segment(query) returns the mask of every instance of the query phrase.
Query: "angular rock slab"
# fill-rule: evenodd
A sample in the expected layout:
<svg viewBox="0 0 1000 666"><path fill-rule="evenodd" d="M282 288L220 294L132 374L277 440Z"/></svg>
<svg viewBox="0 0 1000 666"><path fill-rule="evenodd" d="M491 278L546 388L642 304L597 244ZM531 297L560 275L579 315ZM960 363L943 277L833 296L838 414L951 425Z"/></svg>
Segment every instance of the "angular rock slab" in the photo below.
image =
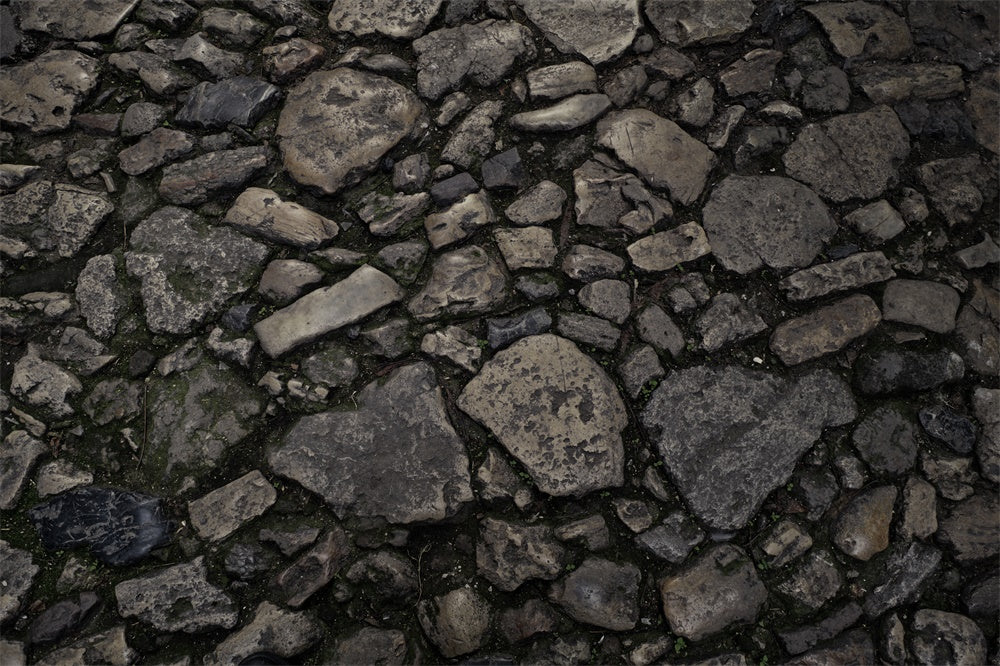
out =
<svg viewBox="0 0 1000 666"><path fill-rule="evenodd" d="M442 5L443 0L409 0L403 3L396 0L338 0L332 4L328 19L329 29L336 33L347 32L359 37L375 34L395 39L414 39L421 36Z"/></svg>
<svg viewBox="0 0 1000 666"><path fill-rule="evenodd" d="M594 360L584 354L570 341L554 335L546 334L524 338L496 354L466 386L458 398L458 407L491 430L497 438L525 467L539 489L551 495L583 495L597 489L622 485L624 454L620 433L628 423L625 407L615 385Z"/></svg>
<svg viewBox="0 0 1000 666"><path fill-rule="evenodd" d="M290 90L279 118L277 129L285 168L297 183L319 189L326 195L334 194L342 188L356 183L375 168L382 156L412 132L425 108L415 95L406 88L382 76L345 68L331 70L314 72Z"/></svg>
<svg viewBox="0 0 1000 666"><path fill-rule="evenodd" d="M338 516L383 517L394 524L442 520L452 515L473 498L469 481L469 461L463 442L448 420L442 395L431 366L421 362L406 366L393 372L384 383L372 382L356 396L357 411L330 411L302 418L290 430L279 447L269 453L268 462L276 473L296 481L328 502Z"/></svg>
<svg viewBox="0 0 1000 666"><path fill-rule="evenodd" d="M843 202L853 198L876 199L898 175L897 170L909 153L909 135L894 112L888 106L879 106L861 113L845 114L805 127L783 156L783 162L788 175L809 185L823 197L836 202Z"/></svg>
<svg viewBox="0 0 1000 666"><path fill-rule="evenodd" d="M402 289L391 277L366 264L356 270L348 277L333 285L315 290L256 324L254 328L263 350L273 358L341 327L358 322L385 306L400 300L404 294Z"/></svg>
<svg viewBox="0 0 1000 666"><path fill-rule="evenodd" d="M237 76L214 83L203 82L193 88L183 106L175 116L175 121L182 125L191 125L205 129L224 128L231 123L244 127L251 127L268 111L276 106L281 97L281 89L265 81L247 76Z"/></svg>
<svg viewBox="0 0 1000 666"><path fill-rule="evenodd" d="M851 58L864 55L870 58L880 58L891 59L901 57L913 48L913 42L905 20L886 6L861 1L839 3L835 2L822 3L805 9L819 21L838 54L846 58Z"/></svg>
<svg viewBox="0 0 1000 666"><path fill-rule="evenodd" d="M201 538L211 541L218 541L227 537L247 522L263 514L276 501L277 492L257 469L238 479L195 500L189 502L188 507L192 525Z"/></svg>
<svg viewBox="0 0 1000 666"><path fill-rule="evenodd" d="M659 232L643 238L629 245L627 251L634 265L642 271L664 271L669 270L682 263L693 261L712 251L703 228L696 223L690 222L667 231Z"/></svg>
<svg viewBox="0 0 1000 666"><path fill-rule="evenodd" d="M67 183L53 183L49 181L35 181L24 186L14 193L0 198L0 218L3 222L5 233L22 238L53 261L74 256L84 247L104 221L115 209L106 194Z"/></svg>
<svg viewBox="0 0 1000 666"><path fill-rule="evenodd" d="M131 250L125 254L127 273L142 281L141 292L148 327L156 333L188 334L209 316L219 313L229 299L246 291L255 283L268 251L266 247L231 229L210 227L191 211L177 207L167 206L156 211L133 230L130 237Z"/></svg>
<svg viewBox="0 0 1000 666"><path fill-rule="evenodd" d="M69 127L72 113L77 107L98 85L98 60L74 51L51 50L24 64L6 67L0 73L0 121L39 134L63 130Z"/></svg>
<svg viewBox="0 0 1000 666"><path fill-rule="evenodd" d="M738 530L747 523L770 492L788 480L799 457L815 444L824 428L849 423L856 418L856 407L847 384L828 371L816 371L792 380L733 366L718 368L701 366L678 371L659 384L640 418L664 460L667 470L696 516L716 530Z"/></svg>
<svg viewBox="0 0 1000 666"><path fill-rule="evenodd" d="M321 639L324 633L324 626L309 614L285 610L265 600L258 605L250 622L224 640L205 659L206 666L225 666L240 662L255 653L266 651L288 659L302 652Z"/></svg>
<svg viewBox="0 0 1000 666"><path fill-rule="evenodd" d="M296 203L283 201L277 193L263 188L251 187L244 191L236 200L225 216L224 221L245 233L277 242L312 250L339 234L338 224Z"/></svg>
<svg viewBox="0 0 1000 666"><path fill-rule="evenodd" d="M6 541L0 540L0 579L5 583L0 589L0 622L5 623L17 614L39 570L38 565L34 564L30 552L11 547Z"/></svg>
<svg viewBox="0 0 1000 666"><path fill-rule="evenodd" d="M161 631L194 633L219 629L232 629L237 623L239 615L237 604L219 588L209 583L206 577L207 569L203 557L199 557L191 562L178 564L138 578L125 580L114 587L119 613L124 617L135 617Z"/></svg>
<svg viewBox="0 0 1000 666"><path fill-rule="evenodd" d="M837 224L820 198L809 188L791 179L777 176L733 176L726 178L713 188L709 201L703 209L703 222L714 256L727 269L746 274L764 265L779 269L809 265L837 230Z"/></svg>
<svg viewBox="0 0 1000 666"><path fill-rule="evenodd" d="M597 143L601 146L613 151L617 158L636 171L653 187L666 189L675 201L688 206L698 198L704 188L709 173L716 163L716 157L709 148L685 132L675 123L645 109L632 109L611 114L601 120L596 127Z"/></svg>
<svg viewBox="0 0 1000 666"><path fill-rule="evenodd" d="M633 629L637 623L639 612L637 600L641 578L641 571L633 563L618 564L604 559L590 558L582 563L579 568L553 584L549 592L549 599L562 606L567 613L579 622L591 624L615 631L627 631Z"/></svg>
<svg viewBox="0 0 1000 666"><path fill-rule="evenodd" d="M84 487L70 490L32 508L27 514L39 535L42 544L49 550L63 550L87 545L95 557L105 563L118 566L126 566L140 561L153 549L168 544L173 527L166 518L161 499L142 494L110 488Z"/></svg>
<svg viewBox="0 0 1000 666"><path fill-rule="evenodd" d="M753 0L647 0L644 4L644 11L652 24L665 42L681 46L697 44L706 44L730 41L750 27L755 7Z"/></svg>
<svg viewBox="0 0 1000 666"><path fill-rule="evenodd" d="M463 315L485 313L503 303L507 296L507 279L502 267L479 246L472 245L442 255L435 261L428 283L408 302L408 310L417 320L426 320L445 315Z"/></svg>
<svg viewBox="0 0 1000 666"><path fill-rule="evenodd" d="M74 5L71 11L67 11L67 6L64 0L16 0L12 4L12 10L19 20L21 30L46 32L54 37L76 41L86 41L113 33L118 26L135 8L140 0L92 0Z"/></svg>
<svg viewBox="0 0 1000 666"><path fill-rule="evenodd" d="M528 580L537 578L548 580L554 579L562 572L565 550L554 538L550 527L541 525L531 526L487 518L480 523L480 536L476 552L477 569L482 576L502 590L512 591Z"/></svg>
<svg viewBox="0 0 1000 666"><path fill-rule="evenodd" d="M609 61L622 54L631 44L641 23L639 13L638 0L565 0L558 2L547 0L517 0L527 16L562 53L578 53L595 65Z"/></svg>
<svg viewBox="0 0 1000 666"><path fill-rule="evenodd" d="M881 322L882 315L876 304L868 295L854 294L812 311L800 317L787 320L776 326L769 343L771 350L788 366L799 364L839 350L855 339L867 334Z"/></svg>

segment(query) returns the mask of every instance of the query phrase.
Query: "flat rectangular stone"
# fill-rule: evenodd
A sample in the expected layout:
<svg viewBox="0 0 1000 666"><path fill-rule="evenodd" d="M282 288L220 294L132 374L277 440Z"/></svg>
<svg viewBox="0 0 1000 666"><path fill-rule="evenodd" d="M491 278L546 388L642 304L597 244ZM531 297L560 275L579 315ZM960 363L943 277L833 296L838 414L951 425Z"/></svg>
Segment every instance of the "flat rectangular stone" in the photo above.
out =
<svg viewBox="0 0 1000 666"><path fill-rule="evenodd" d="M276 501L277 491L257 469L230 483L190 502L188 507L192 525L200 537L212 541L218 541L224 539L246 523L263 514Z"/></svg>
<svg viewBox="0 0 1000 666"><path fill-rule="evenodd" d="M862 294L854 294L826 306L818 308L802 316L784 321L775 328L770 340L770 348L786 365L791 366L840 350L853 340L866 334L875 328L882 319L880 310L871 298Z"/></svg>
<svg viewBox="0 0 1000 666"><path fill-rule="evenodd" d="M711 249L703 227L692 222L642 238L628 246L627 251L634 265L640 270L653 272L669 270L681 263L695 260L709 253Z"/></svg>
<svg viewBox="0 0 1000 666"><path fill-rule="evenodd" d="M835 261L810 267L796 272L781 280L779 287L785 291L788 299L792 301L802 301L820 297L832 293L854 289L871 284L888 280L895 277L891 264L882 252L863 252Z"/></svg>
<svg viewBox="0 0 1000 666"><path fill-rule="evenodd" d="M256 324L254 328L262 348L271 358L276 357L336 329L358 322L381 308L398 301L404 296L404 291L391 277L366 264L357 269L345 279L333 285L315 290Z"/></svg>

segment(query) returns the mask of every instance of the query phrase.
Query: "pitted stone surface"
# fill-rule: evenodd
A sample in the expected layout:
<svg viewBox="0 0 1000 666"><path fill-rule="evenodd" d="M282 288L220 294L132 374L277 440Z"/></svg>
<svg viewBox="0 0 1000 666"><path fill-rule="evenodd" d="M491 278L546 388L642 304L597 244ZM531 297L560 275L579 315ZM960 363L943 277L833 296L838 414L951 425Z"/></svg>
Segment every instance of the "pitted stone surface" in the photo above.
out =
<svg viewBox="0 0 1000 666"><path fill-rule="evenodd" d="M555 3L544 0L518 0L518 4L530 19L562 53L578 53L595 65L611 60L621 54L632 42L641 23L639 13L638 0L600 0L593 2L582 0Z"/></svg>
<svg viewBox="0 0 1000 666"><path fill-rule="evenodd" d="M98 83L98 61L77 51L52 50L27 63L5 68L0 76L0 120L13 126L27 128L34 133L46 133L66 129L70 125L72 114L87 95L95 89Z"/></svg>

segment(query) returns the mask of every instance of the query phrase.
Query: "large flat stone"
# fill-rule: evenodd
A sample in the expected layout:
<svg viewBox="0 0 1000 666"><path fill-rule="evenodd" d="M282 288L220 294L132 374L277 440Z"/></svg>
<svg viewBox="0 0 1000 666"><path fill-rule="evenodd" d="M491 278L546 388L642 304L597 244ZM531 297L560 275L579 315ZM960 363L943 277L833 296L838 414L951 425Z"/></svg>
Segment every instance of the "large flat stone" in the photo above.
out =
<svg viewBox="0 0 1000 666"><path fill-rule="evenodd" d="M487 312L503 303L507 297L507 278L499 262L495 261L480 246L472 245L442 255L435 260L428 283L407 303L410 313L419 320L426 320L445 315L457 315L476 314Z"/></svg>
<svg viewBox="0 0 1000 666"><path fill-rule="evenodd" d="M15 0L12 4L12 10L19 20L21 30L46 32L54 37L76 41L85 41L109 35L124 21L139 3L139 0L92 0L77 4L68 12L64 0Z"/></svg>
<svg viewBox="0 0 1000 666"><path fill-rule="evenodd" d="M406 2L395 0L338 0L332 4L328 18L329 29L336 33L349 33L357 37L362 37L375 34L395 39L414 39L421 36L441 7L443 0L410 0Z"/></svg>
<svg viewBox="0 0 1000 666"><path fill-rule="evenodd" d="M855 294L816 309L800 317L787 320L776 326L769 343L770 347L786 365L794 365L820 357L826 354L838 351L855 339L867 334L877 326L882 319L882 315L874 301L865 294Z"/></svg>
<svg viewBox="0 0 1000 666"><path fill-rule="evenodd" d="M889 261L882 252L860 252L845 258L807 268L790 275L779 282L779 287L784 290L787 298L793 301L801 301L820 297L832 293L854 289L890 279L896 276Z"/></svg>
<svg viewBox="0 0 1000 666"><path fill-rule="evenodd" d="M633 264L639 269L645 271L667 271L682 263L693 261L707 254L711 251L704 229L695 222L689 222L672 229L647 236L629 245L627 250Z"/></svg>
<svg viewBox="0 0 1000 666"><path fill-rule="evenodd" d="M578 53L595 65L614 59L630 46L641 23L639 13L638 0L565 0L557 3L546 0L517 0L527 16L562 53Z"/></svg>
<svg viewBox="0 0 1000 666"><path fill-rule="evenodd" d="M644 11L652 24L665 42L681 46L716 43L730 41L749 28L755 8L753 0L647 0L644 4Z"/></svg>
<svg viewBox="0 0 1000 666"><path fill-rule="evenodd" d="M625 408L614 384L597 363L579 351L573 343L561 337L547 334L524 338L494 356L460 394L458 404L461 409L491 430L497 438L525 467L540 490L552 495L583 495L594 490L623 484L624 454L620 433L627 423Z"/></svg>
<svg viewBox="0 0 1000 666"><path fill-rule="evenodd" d="M58 131L69 127L73 111L98 85L98 60L72 50L51 50L24 64L4 67L0 79L0 121L36 134Z"/></svg>
<svg viewBox="0 0 1000 666"><path fill-rule="evenodd" d="M278 194L268 189L252 187L244 191L236 200L225 216L224 221L243 232L255 236L305 249L313 249L335 237L340 232L337 223L312 211L297 203L282 200Z"/></svg>
<svg viewBox="0 0 1000 666"><path fill-rule="evenodd" d="M913 42L905 20L889 7L879 4L856 0L851 2L827 2L808 7L807 11L819 21L838 54L846 58L861 56L890 59L903 56L913 48Z"/></svg>

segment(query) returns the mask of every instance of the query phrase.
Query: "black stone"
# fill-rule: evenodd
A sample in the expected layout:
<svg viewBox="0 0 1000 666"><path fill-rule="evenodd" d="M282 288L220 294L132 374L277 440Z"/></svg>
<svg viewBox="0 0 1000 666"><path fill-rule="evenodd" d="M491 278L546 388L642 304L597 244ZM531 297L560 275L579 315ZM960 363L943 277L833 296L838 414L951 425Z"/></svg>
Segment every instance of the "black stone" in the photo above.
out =
<svg viewBox="0 0 1000 666"><path fill-rule="evenodd" d="M561 291L558 283L554 277L544 273L530 275L523 275L518 277L515 282L515 289L529 300L533 302L540 302L550 300L557 297Z"/></svg>
<svg viewBox="0 0 1000 666"><path fill-rule="evenodd" d="M169 544L173 524L165 517L161 499L137 493L116 489L89 486L68 491L32 508L28 514L45 548L52 550L63 550L88 545L94 557L108 564L122 566L141 561L152 549Z"/></svg>
<svg viewBox="0 0 1000 666"><path fill-rule="evenodd" d="M891 609L914 600L920 595L926 581L937 569L941 559L941 552L934 547L918 542L912 542L907 545L901 544L894 549L882 568L884 575L877 585L865 596L862 607L868 617L874 618Z"/></svg>
<svg viewBox="0 0 1000 666"><path fill-rule="evenodd" d="M524 182L526 174L516 147L483 161L481 168L481 173L484 185L488 189L520 188Z"/></svg>
<svg viewBox="0 0 1000 666"><path fill-rule="evenodd" d="M487 319L487 337L490 347L494 350L502 348L523 337L540 334L548 330L552 324L552 319L544 308L537 307L523 313L509 317Z"/></svg>
<svg viewBox="0 0 1000 666"><path fill-rule="evenodd" d="M56 642L69 635L80 628L95 614L99 607L100 599L94 592L88 591L80 594L77 599L67 599L54 604L42 612L34 619L29 627L27 639L30 644L47 644Z"/></svg>
<svg viewBox="0 0 1000 666"><path fill-rule="evenodd" d="M142 0L135 12L136 19L153 27L162 29L171 32L176 32L192 21L198 14L197 10L182 0Z"/></svg>
<svg viewBox="0 0 1000 666"><path fill-rule="evenodd" d="M225 128L231 123L244 127L251 127L266 113L276 106L281 96L280 89L265 81L245 76L238 76L215 83L203 82L192 89L184 105L174 118L179 125L193 126L208 129Z"/></svg>
<svg viewBox="0 0 1000 666"><path fill-rule="evenodd" d="M463 172L434 184L430 190L430 194L434 202L437 206L443 207L451 204L463 198L467 195L479 190L479 186L471 175L467 172Z"/></svg>
<svg viewBox="0 0 1000 666"><path fill-rule="evenodd" d="M896 394L933 389L943 384L961 379L964 375L964 364L959 356L946 349L929 352L888 349L860 356L854 367L854 378L856 387L864 394Z"/></svg>
<svg viewBox="0 0 1000 666"><path fill-rule="evenodd" d="M135 352L129 360L128 370L130 378L136 378L146 376L152 369L155 365L157 361L157 356L145 349L140 349Z"/></svg>
<svg viewBox="0 0 1000 666"><path fill-rule="evenodd" d="M249 581L259 577L270 569L273 559L261 545L238 543L231 548L224 560L224 568L227 573L241 580Z"/></svg>
<svg viewBox="0 0 1000 666"><path fill-rule="evenodd" d="M11 12L8 6L0 6L0 59L6 59L14 55L20 44L21 40L21 36L16 26Z"/></svg>
<svg viewBox="0 0 1000 666"><path fill-rule="evenodd" d="M932 437L941 441L954 451L962 455L967 455L971 453L976 442L977 435L975 426L968 418L943 405L935 405L920 410L919 415L920 422L926 432Z"/></svg>
<svg viewBox="0 0 1000 666"><path fill-rule="evenodd" d="M949 100L938 102L928 102L924 100L909 100L896 105L894 109L902 122L911 135L945 141L950 143L963 142L975 143L975 134L971 121L956 102Z"/></svg>
<svg viewBox="0 0 1000 666"><path fill-rule="evenodd" d="M221 321L222 325L228 329L235 332L244 332L250 327L253 321L257 308L257 304L242 304L233 307L223 314Z"/></svg>
<svg viewBox="0 0 1000 666"><path fill-rule="evenodd" d="M737 169L742 169L748 165L754 160L790 143L792 138L786 127L762 126L747 129L742 132L734 154L734 163Z"/></svg>

